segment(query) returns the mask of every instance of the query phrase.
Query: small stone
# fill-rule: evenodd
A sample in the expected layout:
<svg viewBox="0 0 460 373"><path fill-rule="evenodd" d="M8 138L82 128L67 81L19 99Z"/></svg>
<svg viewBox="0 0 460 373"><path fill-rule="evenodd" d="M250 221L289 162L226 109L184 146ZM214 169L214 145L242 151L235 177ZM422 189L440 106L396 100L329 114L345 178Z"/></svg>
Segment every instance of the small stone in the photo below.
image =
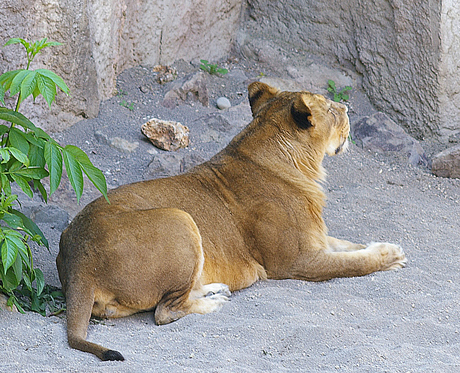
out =
<svg viewBox="0 0 460 373"><path fill-rule="evenodd" d="M178 122L161 120L156 118L153 118L141 126L141 132L151 141L153 145L163 150L172 151L187 147L189 144L189 129Z"/></svg>
<svg viewBox="0 0 460 373"><path fill-rule="evenodd" d="M153 72L157 72L158 73L157 78L157 82L160 84L164 84L174 80L177 78L177 70L169 66L159 65L158 65L153 68Z"/></svg>
<svg viewBox="0 0 460 373"><path fill-rule="evenodd" d="M95 131L94 135L97 141L102 144L105 145L109 145L110 143L110 141L107 135L104 134L100 131Z"/></svg>
<svg viewBox="0 0 460 373"><path fill-rule="evenodd" d="M150 91L148 87L144 85L143 85L139 87L140 91L143 93L148 93Z"/></svg>
<svg viewBox="0 0 460 373"><path fill-rule="evenodd" d="M229 100L225 97L222 97L218 98L216 103L217 107L221 110L227 109L231 107L231 104Z"/></svg>

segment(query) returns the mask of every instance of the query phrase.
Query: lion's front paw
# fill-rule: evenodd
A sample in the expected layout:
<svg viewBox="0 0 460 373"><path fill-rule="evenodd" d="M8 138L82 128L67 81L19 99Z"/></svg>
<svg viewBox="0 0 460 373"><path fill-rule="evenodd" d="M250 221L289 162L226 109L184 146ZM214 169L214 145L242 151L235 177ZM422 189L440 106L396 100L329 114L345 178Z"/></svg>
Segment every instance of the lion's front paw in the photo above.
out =
<svg viewBox="0 0 460 373"><path fill-rule="evenodd" d="M393 270L405 267L407 260L402 248L398 245L387 243L371 243L368 247L369 250L375 251L379 253L381 257L381 266L380 270L383 271L389 270Z"/></svg>

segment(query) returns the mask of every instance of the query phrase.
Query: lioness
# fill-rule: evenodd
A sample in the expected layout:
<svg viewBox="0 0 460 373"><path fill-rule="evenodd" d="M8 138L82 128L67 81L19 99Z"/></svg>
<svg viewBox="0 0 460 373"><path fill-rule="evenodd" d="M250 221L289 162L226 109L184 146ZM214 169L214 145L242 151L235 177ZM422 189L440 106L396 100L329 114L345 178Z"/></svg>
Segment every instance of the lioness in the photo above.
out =
<svg viewBox="0 0 460 373"><path fill-rule="evenodd" d="M61 236L57 267L67 302L68 341L71 347L92 353L103 360L124 360L121 354L85 340L90 314L100 317L123 317L140 311L153 309L156 324L169 323L191 313L208 313L218 310L233 291L247 287L260 279L296 279L318 281L345 276L361 276L375 271L395 269L405 266L405 255L399 246L387 243L375 243L365 246L329 237L322 216L325 197L318 182L324 178L322 161L325 154L334 155L346 149L348 144L349 124L346 106L308 92L282 92L257 81L248 86L249 98L254 119L227 147L210 160L179 176L140 182L120 187L109 193L110 205L102 197L87 205L75 218Z"/></svg>

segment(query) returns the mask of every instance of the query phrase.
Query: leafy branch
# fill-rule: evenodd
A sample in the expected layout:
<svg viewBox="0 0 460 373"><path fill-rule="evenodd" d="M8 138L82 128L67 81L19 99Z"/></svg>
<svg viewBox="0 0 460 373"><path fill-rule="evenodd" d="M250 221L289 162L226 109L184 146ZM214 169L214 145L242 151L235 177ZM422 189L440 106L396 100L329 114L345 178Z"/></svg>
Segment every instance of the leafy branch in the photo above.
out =
<svg viewBox="0 0 460 373"><path fill-rule="evenodd" d="M0 120L8 123L0 125L0 219L5 223L0 226L0 291L9 296L8 306L14 304L23 311L19 300L25 297L30 300L25 308L37 311L43 314L46 304L56 300L56 292L47 292L42 271L34 267L31 249L29 245L30 241L49 248L49 244L44 235L34 222L15 208L19 197L11 192L11 184L15 182L30 199L38 191L45 202L57 189L60 184L64 165L71 185L79 202L83 191L83 173L108 200L106 180L102 172L93 165L87 155L79 148L71 145L61 146L44 131L36 126L19 111L22 102L32 95L34 100L41 94L50 108L59 89L68 95L69 90L63 79L53 72L46 69L30 70L30 66L35 57L43 48L62 45L56 42L48 42L46 38L31 43L19 38L12 38L4 46L21 43L27 52L27 68L4 72L0 77ZM5 107L5 94L11 97L18 95L14 110ZM42 183L43 179L49 177L49 194Z"/></svg>

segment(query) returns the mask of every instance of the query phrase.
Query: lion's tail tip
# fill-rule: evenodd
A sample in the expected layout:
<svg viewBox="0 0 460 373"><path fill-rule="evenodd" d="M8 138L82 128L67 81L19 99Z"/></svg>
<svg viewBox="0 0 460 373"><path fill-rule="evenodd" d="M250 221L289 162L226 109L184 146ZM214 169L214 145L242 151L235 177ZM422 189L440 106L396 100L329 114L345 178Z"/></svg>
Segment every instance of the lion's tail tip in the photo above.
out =
<svg viewBox="0 0 460 373"><path fill-rule="evenodd" d="M101 359L104 361L123 361L125 360L123 356L120 352L113 350L106 350L102 355Z"/></svg>

